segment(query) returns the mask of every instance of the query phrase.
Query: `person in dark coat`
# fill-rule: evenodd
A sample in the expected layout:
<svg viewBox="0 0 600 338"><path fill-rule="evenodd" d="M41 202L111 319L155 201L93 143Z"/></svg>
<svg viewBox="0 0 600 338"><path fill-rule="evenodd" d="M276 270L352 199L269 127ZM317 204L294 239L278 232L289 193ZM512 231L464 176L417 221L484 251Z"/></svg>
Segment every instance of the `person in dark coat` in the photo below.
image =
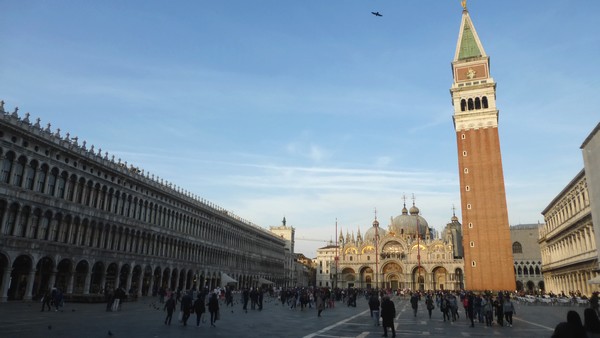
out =
<svg viewBox="0 0 600 338"><path fill-rule="evenodd" d="M471 322L471 326L469 327L474 327L474 300L475 298L472 292L470 292L465 296L466 302L466 309L467 317L470 321Z"/></svg>
<svg viewBox="0 0 600 338"><path fill-rule="evenodd" d="M170 325L171 323L173 312L175 310L176 304L175 300L173 295L172 294L166 302L164 308L165 311L167 311L167 317L166 317L164 322L166 325Z"/></svg>
<svg viewBox="0 0 600 338"><path fill-rule="evenodd" d="M383 336L387 338L387 327L391 327L392 334L392 338L396 337L394 323L394 319L396 315L395 304L390 300L389 296L384 296L383 300L381 303L381 310L382 324L384 332Z"/></svg>
<svg viewBox="0 0 600 338"><path fill-rule="evenodd" d="M371 313L371 317L373 318L375 326L379 326L379 324L380 302L376 292L372 292L371 296L369 300L369 308Z"/></svg>
<svg viewBox="0 0 600 338"><path fill-rule="evenodd" d="M205 311L205 296L203 292L199 292L196 300L195 301L193 305L193 309L196 314L197 318L197 326L199 326L203 315Z"/></svg>
<svg viewBox="0 0 600 338"><path fill-rule="evenodd" d="M414 292L411 296L410 301L412 309L415 317L417 316L418 307L419 297L418 293Z"/></svg>
<svg viewBox="0 0 600 338"><path fill-rule="evenodd" d="M214 292L210 297L208 304L208 310L210 314L210 318L211 326L215 327L215 323L218 318L219 306L219 304L217 296Z"/></svg>
<svg viewBox="0 0 600 338"><path fill-rule="evenodd" d="M193 301L192 297L191 292L184 292L186 293L182 296L181 303L181 310L183 313L182 318L182 322L185 327L193 309Z"/></svg>
<svg viewBox="0 0 600 338"><path fill-rule="evenodd" d="M41 312L45 312L44 311L47 305L48 311L50 312L52 308L51 305L52 297L50 292L48 289L43 296L42 301L42 307Z"/></svg>
<svg viewBox="0 0 600 338"><path fill-rule="evenodd" d="M427 294L425 302L426 306L429 316L430 320L432 316L432 310L435 308L433 300L431 296L431 295Z"/></svg>

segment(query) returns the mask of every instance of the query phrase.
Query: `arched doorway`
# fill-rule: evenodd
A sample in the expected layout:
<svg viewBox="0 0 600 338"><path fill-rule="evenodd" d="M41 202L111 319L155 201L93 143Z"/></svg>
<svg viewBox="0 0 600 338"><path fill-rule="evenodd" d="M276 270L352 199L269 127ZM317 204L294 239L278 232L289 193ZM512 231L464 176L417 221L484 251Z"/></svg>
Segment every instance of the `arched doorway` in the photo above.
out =
<svg viewBox="0 0 600 338"><path fill-rule="evenodd" d="M138 295L138 291L140 291L140 287L139 283L142 276L142 268L140 265L136 265L133 269L130 290L126 291L132 295L132 296L136 296Z"/></svg>
<svg viewBox="0 0 600 338"><path fill-rule="evenodd" d="M87 261L83 260L76 265L75 274L75 278L74 293L77 294L84 294L86 290L85 289L85 283L86 279L89 269L89 264Z"/></svg>
<svg viewBox="0 0 600 338"><path fill-rule="evenodd" d="M383 277L384 279L382 287L387 289L396 290L400 288L405 288L400 277L402 274L402 267L396 262L392 261L383 266Z"/></svg>
<svg viewBox="0 0 600 338"><path fill-rule="evenodd" d="M40 299L46 291L50 290L54 285L50 285L50 283L54 284L54 281L50 281L53 273L54 263L51 258L47 257L42 257L38 262L36 269L36 273L33 290L33 299Z"/></svg>
<svg viewBox="0 0 600 338"><path fill-rule="evenodd" d="M529 292L534 292L535 290L535 283L531 280L526 283L528 293Z"/></svg>
<svg viewBox="0 0 600 338"><path fill-rule="evenodd" d="M462 269L458 268L456 270L455 268L455 273L454 278L455 276L455 290L460 290L464 289L464 275Z"/></svg>
<svg viewBox="0 0 600 338"><path fill-rule="evenodd" d="M30 257L23 255L16 258L12 266L13 270L11 274L11 280L9 289L8 294L8 300L23 300L26 294L26 290L28 279L28 275L32 268L32 261Z"/></svg>
<svg viewBox="0 0 600 338"><path fill-rule="evenodd" d="M147 296L149 294L150 284L152 280L152 268L151 266L147 266L144 270L144 274L142 284L142 294L143 296Z"/></svg>
<svg viewBox="0 0 600 338"><path fill-rule="evenodd" d="M355 275L355 271L351 268L344 268L342 271L342 283L343 283L341 287L344 288L354 287Z"/></svg>
<svg viewBox="0 0 600 338"><path fill-rule="evenodd" d="M522 291L523 289L523 282L519 281L516 281L516 287L517 291Z"/></svg>
<svg viewBox="0 0 600 338"><path fill-rule="evenodd" d="M361 288L365 288L369 289L375 287L372 283L373 277L373 272L372 268L368 267L365 267L360 270L360 278L359 287Z"/></svg>
<svg viewBox="0 0 600 338"><path fill-rule="evenodd" d="M59 262L57 267L56 284L57 288L61 289L66 293L70 293L73 291L68 289L69 283L71 279L73 272L73 266L72 262L68 259L64 259Z"/></svg>
<svg viewBox="0 0 600 338"><path fill-rule="evenodd" d="M438 267L433 270L433 290L437 291L438 290L444 291L447 287L446 283L447 283L448 272L447 271L444 267Z"/></svg>
<svg viewBox="0 0 600 338"><path fill-rule="evenodd" d="M422 267L417 267L413 270L412 277L412 285L413 283L412 289L415 290L424 291L425 289L425 282L426 272L424 268Z"/></svg>
<svg viewBox="0 0 600 338"><path fill-rule="evenodd" d="M114 290L118 286L116 280L118 271L118 267L116 263L111 263L108 267L106 273L106 281L105 288L109 290L109 288Z"/></svg>
<svg viewBox="0 0 600 338"><path fill-rule="evenodd" d="M128 289L127 291L129 276L130 278L131 268L129 264L124 264L120 269L118 286L119 288L123 288L126 292L130 291Z"/></svg>
<svg viewBox="0 0 600 338"><path fill-rule="evenodd" d="M93 265L92 270L90 290L91 293L103 293L104 291L104 287L102 281L103 281L105 266L104 268L104 263L100 262L97 262Z"/></svg>

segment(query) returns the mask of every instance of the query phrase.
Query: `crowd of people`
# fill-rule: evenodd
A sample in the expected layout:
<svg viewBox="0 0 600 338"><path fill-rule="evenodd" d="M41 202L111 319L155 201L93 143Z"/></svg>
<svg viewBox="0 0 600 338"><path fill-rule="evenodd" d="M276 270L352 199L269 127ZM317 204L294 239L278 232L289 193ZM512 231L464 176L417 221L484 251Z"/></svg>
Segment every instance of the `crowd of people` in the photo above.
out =
<svg viewBox="0 0 600 338"><path fill-rule="evenodd" d="M233 312L234 304L240 304L243 312L250 310L261 311L265 295L292 311L296 310L303 311L314 308L319 318L325 309L334 309L336 304L351 307L357 307L357 298L363 296L367 300L373 325L382 327L384 337L388 337L388 328L392 337L396 336L394 321L397 313L393 299L395 295L409 301L413 316L417 318L419 305L423 302L429 318L432 318L435 308L440 310L443 322L457 322L461 316L461 306L464 311L464 319L472 328L477 323L488 327L497 326L509 328L513 326L513 315L517 315L513 300L517 293L501 292L495 293L487 292L477 293L469 291L419 291L365 290L352 288L342 289L299 287L274 289L270 287L256 288L246 288L236 291L229 287L212 290L206 288L201 290L173 291L164 288L158 291L159 301L167 313L164 323L171 326L173 315L177 312L178 322L186 326L190 317L195 313L197 326L205 322L204 315L207 311L210 315L210 326L215 327L220 315L220 303ZM600 338L599 300L598 293L594 293L590 299L590 308L585 309L583 322L576 311L568 311L566 322L562 322L557 325L551 337ZM46 300L60 297L60 290L53 290L44 296L43 308L52 309ZM117 288L107 302L107 309L114 307L115 301L120 295ZM234 294L239 295L239 303L234 300ZM52 304L60 304L60 301L52 301Z"/></svg>

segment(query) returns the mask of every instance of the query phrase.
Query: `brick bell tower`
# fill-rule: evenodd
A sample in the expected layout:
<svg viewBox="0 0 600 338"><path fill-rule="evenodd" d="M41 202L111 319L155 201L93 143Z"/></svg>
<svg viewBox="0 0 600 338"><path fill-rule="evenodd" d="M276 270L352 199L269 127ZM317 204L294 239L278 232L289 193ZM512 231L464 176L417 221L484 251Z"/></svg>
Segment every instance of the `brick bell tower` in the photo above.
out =
<svg viewBox="0 0 600 338"><path fill-rule="evenodd" d="M496 83L489 73L490 61L484 50L466 7L467 2L463 1L463 10L457 45L452 67L454 81L450 90L454 109L453 117L457 140L461 201L465 271L465 288L471 290L514 290L516 286L504 183L498 128L498 110L496 106Z"/></svg>

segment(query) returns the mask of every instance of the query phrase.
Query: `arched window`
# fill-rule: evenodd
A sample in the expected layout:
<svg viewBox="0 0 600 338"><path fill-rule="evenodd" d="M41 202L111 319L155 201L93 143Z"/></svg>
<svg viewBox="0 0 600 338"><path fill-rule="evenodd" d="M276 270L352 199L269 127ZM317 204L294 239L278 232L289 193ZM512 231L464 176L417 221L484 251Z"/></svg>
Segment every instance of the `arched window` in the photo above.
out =
<svg viewBox="0 0 600 338"><path fill-rule="evenodd" d="M460 104L461 106L461 111L465 111L466 110L466 106L467 104L465 99L462 99Z"/></svg>
<svg viewBox="0 0 600 338"><path fill-rule="evenodd" d="M517 275L521 275L522 273L522 268L519 266L517 270Z"/></svg>
<svg viewBox="0 0 600 338"><path fill-rule="evenodd" d="M482 97L482 104L484 109L487 108L488 108L488 101L486 96Z"/></svg>
<svg viewBox="0 0 600 338"><path fill-rule="evenodd" d="M475 101L475 109L481 109L481 103L480 98L476 98Z"/></svg>
<svg viewBox="0 0 600 338"><path fill-rule="evenodd" d="M473 110L474 108L474 104L473 99L468 99L468 110Z"/></svg>
<svg viewBox="0 0 600 338"><path fill-rule="evenodd" d="M512 246L513 254L518 253L522 253L522 245L518 242L514 242Z"/></svg>

